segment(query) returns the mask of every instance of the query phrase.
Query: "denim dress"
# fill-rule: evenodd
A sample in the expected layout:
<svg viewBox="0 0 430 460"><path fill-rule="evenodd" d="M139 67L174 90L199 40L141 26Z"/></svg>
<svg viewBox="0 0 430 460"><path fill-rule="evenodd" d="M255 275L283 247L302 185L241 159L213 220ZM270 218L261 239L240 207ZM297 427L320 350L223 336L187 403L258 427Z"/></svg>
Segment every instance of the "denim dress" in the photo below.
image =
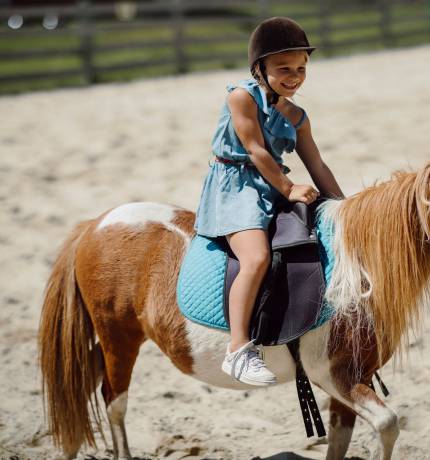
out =
<svg viewBox="0 0 430 460"><path fill-rule="evenodd" d="M221 236L248 229L267 229L274 214L274 204L282 196L259 172L253 165L247 152L242 145L234 130L230 111L226 102L223 107L217 128L212 143L212 154L235 163L212 162L209 166L209 170L204 182L194 228L198 234L209 237ZM306 114L303 108L300 121L295 125L271 105L268 104L264 90L258 84L254 79L241 80L237 85L228 85L226 89L230 92L237 87L244 88L254 99L258 108L258 119L263 135L266 148L278 164L282 165L282 152L292 153L296 144L296 130L302 125L306 118ZM284 167L284 172L289 172L288 168Z"/></svg>

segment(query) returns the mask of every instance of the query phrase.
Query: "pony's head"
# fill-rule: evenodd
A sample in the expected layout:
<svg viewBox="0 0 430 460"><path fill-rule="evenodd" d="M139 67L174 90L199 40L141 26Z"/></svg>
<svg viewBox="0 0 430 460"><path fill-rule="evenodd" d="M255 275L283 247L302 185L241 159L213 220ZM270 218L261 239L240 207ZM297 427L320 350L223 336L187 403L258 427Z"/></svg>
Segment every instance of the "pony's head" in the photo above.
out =
<svg viewBox="0 0 430 460"><path fill-rule="evenodd" d="M356 330L358 338L365 326L377 339L380 362L384 361L396 351L406 351L409 343L409 331L419 331L421 324L420 317L422 306L430 304L430 163L416 173L401 171L396 172L389 181L372 186L353 196L336 204L330 213L335 227L334 242L335 263L331 279L327 287L327 300L334 305L337 311L337 319L349 322L350 327ZM355 347L359 350L360 344L356 342Z"/></svg>

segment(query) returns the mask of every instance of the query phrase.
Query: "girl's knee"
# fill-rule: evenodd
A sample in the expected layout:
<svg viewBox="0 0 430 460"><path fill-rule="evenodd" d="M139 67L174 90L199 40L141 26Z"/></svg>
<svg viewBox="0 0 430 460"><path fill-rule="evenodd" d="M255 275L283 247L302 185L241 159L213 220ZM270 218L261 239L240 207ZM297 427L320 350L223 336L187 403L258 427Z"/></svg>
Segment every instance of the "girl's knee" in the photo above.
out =
<svg viewBox="0 0 430 460"><path fill-rule="evenodd" d="M265 251L255 252L253 254L249 254L242 260L240 260L240 270L248 273L263 274L268 270L271 260L270 253Z"/></svg>

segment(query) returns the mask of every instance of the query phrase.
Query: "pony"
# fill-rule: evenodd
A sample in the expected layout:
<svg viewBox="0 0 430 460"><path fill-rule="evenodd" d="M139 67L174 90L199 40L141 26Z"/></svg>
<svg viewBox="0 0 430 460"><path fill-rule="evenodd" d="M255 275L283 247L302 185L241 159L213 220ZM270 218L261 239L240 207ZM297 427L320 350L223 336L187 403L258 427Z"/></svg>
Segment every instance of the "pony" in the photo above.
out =
<svg viewBox="0 0 430 460"><path fill-rule="evenodd" d="M112 435L115 459L131 459L124 421L131 375L140 346L147 340L153 340L180 371L209 384L227 388L250 389L247 385L234 381L220 369L229 334L191 322L180 313L176 300L176 286L181 263L193 234L194 212L172 205L142 202L126 204L110 210L94 219L79 223L65 242L53 267L46 289L39 330L39 355L48 423L56 446L62 448L65 460L74 458L82 444L95 445L92 418L100 426L100 403L96 391L100 383ZM326 287L325 298L336 311L329 322L303 335L300 340L300 358L309 379L330 396L327 460L341 460L346 455L357 414L377 431L379 443L375 458L389 460L399 432L397 416L371 389L371 378L390 358L406 356L411 333L418 333L421 318L430 295L430 162L417 172L397 171L388 181L378 183L346 199L325 201L319 208L320 215L329 223L335 260L331 279ZM295 379L295 363L286 346L265 347L265 359L281 384Z"/></svg>

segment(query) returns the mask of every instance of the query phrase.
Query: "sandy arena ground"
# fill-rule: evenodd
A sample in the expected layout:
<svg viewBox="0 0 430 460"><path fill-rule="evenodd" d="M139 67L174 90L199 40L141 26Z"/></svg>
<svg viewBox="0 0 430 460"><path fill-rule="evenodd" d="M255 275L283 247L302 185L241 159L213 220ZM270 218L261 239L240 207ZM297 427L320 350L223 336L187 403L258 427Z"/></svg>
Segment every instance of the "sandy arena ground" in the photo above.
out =
<svg viewBox="0 0 430 460"><path fill-rule="evenodd" d="M44 425L37 360L36 339L43 288L58 247L77 221L96 216L107 209L129 201L144 200L178 204L196 210L210 149L210 143L225 94L225 84L247 77L247 70L229 71L30 94L0 98L1 125L0 130L0 260L1 264L0 295L0 459L52 459L57 454ZM308 111L317 143L326 162L330 165L345 193L351 194L379 179L385 179L397 168L419 168L430 159L429 137L430 131L430 46L314 62L309 65L308 80L295 101ZM293 384L251 392L237 392L213 388L180 374L152 343L147 343L142 348L131 386L127 422L130 446L137 459L197 459L250 460L258 455L263 460L323 459L327 445L306 439ZM424 326L424 334L412 343L409 365L393 374L389 364L382 372L391 393L387 403L399 414L401 431L393 459L399 460L429 460L430 418L429 384L430 374L430 324L428 320ZM368 459L377 442L370 427L359 420L347 455L350 460ZM294 154L285 159L293 170L292 178L297 181L307 181L304 167ZM109 448L100 443L99 452L87 451L78 458L110 459ZM327 397L319 391L317 395L328 426Z"/></svg>

